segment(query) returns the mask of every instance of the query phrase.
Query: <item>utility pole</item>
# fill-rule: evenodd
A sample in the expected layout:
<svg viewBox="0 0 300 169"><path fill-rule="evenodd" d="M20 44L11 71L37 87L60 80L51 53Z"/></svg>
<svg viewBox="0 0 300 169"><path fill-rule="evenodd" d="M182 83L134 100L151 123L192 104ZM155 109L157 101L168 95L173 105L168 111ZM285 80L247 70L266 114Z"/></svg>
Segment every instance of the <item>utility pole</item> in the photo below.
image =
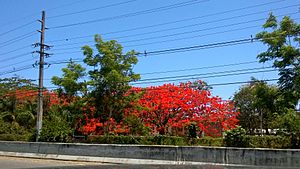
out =
<svg viewBox="0 0 300 169"><path fill-rule="evenodd" d="M40 60L38 64L39 66L39 73L38 96L37 115L36 134L36 141L38 142L40 135L42 127L43 108L43 89L44 71L44 67L45 63L44 60L45 52L44 54L45 47L46 45L44 44L45 26L45 11L42 11L42 20L38 20L41 24L41 30L39 30L37 31L41 33L40 39L40 43L37 43L34 45L35 47L40 46L40 50L35 52L40 54Z"/></svg>

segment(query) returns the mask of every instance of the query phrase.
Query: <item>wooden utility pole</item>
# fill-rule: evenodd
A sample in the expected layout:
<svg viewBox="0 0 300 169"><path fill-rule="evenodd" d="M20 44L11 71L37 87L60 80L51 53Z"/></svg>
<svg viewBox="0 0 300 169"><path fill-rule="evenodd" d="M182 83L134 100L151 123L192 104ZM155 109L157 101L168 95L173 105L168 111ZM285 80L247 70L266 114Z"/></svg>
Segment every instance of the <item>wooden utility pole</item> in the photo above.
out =
<svg viewBox="0 0 300 169"><path fill-rule="evenodd" d="M41 33L39 47L40 45L40 50L38 53L40 54L39 69L39 80L38 97L37 114L37 118L36 131L37 129L36 141L38 142L40 135L42 127L43 108L43 89L44 71L44 50L45 44L44 44L45 26L45 11L42 11L42 20L38 20L41 24L41 30L38 31Z"/></svg>

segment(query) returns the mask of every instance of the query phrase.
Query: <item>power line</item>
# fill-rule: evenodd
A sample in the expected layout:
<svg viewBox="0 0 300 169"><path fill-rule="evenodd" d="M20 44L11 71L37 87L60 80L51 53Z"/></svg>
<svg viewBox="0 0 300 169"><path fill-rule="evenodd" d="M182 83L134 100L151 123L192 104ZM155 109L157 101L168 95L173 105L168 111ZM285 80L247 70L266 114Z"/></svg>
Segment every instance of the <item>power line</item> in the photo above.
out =
<svg viewBox="0 0 300 169"><path fill-rule="evenodd" d="M23 60L19 62L17 62L13 64L8 65L0 67L0 69L3 69L8 67L12 67L12 66L24 63L28 62L32 62L34 60L30 60L26 59L27 60Z"/></svg>
<svg viewBox="0 0 300 169"><path fill-rule="evenodd" d="M192 50L208 49L211 48L221 47L233 45L248 43L259 41L259 39L255 38L245 38L247 39L242 39L227 41L220 42L207 44L201 45L189 46L187 47L173 48L161 50L152 51L144 53L137 53L137 55L141 57L141 55L159 55L172 53L177 52L184 52ZM27 54L31 54L31 52L29 53L27 53L19 55L6 59L0 60L0 62L14 59L20 57L21 57ZM58 54L65 54L69 52L65 52L63 53L55 53ZM81 52L83 51L74 51L76 52L71 52L74 53ZM59 64L59 62L54 63L57 64Z"/></svg>
<svg viewBox="0 0 300 169"><path fill-rule="evenodd" d="M119 42L122 43L128 43L142 41L148 40L157 39L163 38L176 36L188 34L199 32L216 29L226 27L238 25L252 22L256 22L265 19L258 19L254 20L236 23L226 25L218 26L210 28L201 29L190 31L183 32L171 34L164 35L152 37L137 39L127 41ZM123 46L124 47L132 47L148 45L153 44L169 42L171 41L171 42L183 40L196 38L213 35L220 34L237 31L248 29L256 27L260 27L262 25L253 25L255 26L250 26L239 28L216 32L199 35L194 36L190 36L181 38L177 38L160 41L151 42L147 43L138 44ZM68 48L59 48L54 51L76 49L81 47L70 47ZM75 44L79 44L84 43L95 42L93 41L85 41L87 42L72 43ZM297 14L295 13L289 13L292 14ZM68 44L66 45L70 45L72 44ZM63 45L59 45L57 46L61 46ZM300 18L295 18L298 19Z"/></svg>
<svg viewBox="0 0 300 169"><path fill-rule="evenodd" d="M219 86L230 85L241 84L250 83L254 81L237 81L235 82L221 83L210 84L209 86ZM272 81L276 81L279 79L266 79L264 80L258 80L261 81L268 82Z"/></svg>
<svg viewBox="0 0 300 169"><path fill-rule="evenodd" d="M28 35L30 35L36 31L31 31L31 32L21 35L18 36L4 42L0 42L0 45L5 44L10 42L24 37Z"/></svg>
<svg viewBox="0 0 300 169"><path fill-rule="evenodd" d="M168 22L157 24L146 26L139 27L128 29L103 33L101 34L104 35L120 33L123 33L131 31L143 29L156 27L166 25L182 22L199 19L202 18L219 15L229 13L243 10L248 9L264 6L276 3L286 1L284 0L281 0L277 1L265 3L264 3L256 5L239 8L231 10L224 11L222 12L218 12L210 14L200 16L196 17L189 18ZM50 41L47 42L67 41L65 40L75 39L79 39L94 36L94 33L93 35L79 36L75 37L71 37L63 39L59 39ZM277 8L275 9L270 9L273 10L278 10L282 8ZM253 15L251 14L246 14L246 16L249 15ZM286 6L286 8L290 7L291 6ZM264 11L262 12L266 12L268 11ZM285 8L284 6L282 9ZM290 5L293 6L295 5Z"/></svg>
<svg viewBox="0 0 300 169"><path fill-rule="evenodd" d="M74 1L70 3L66 3L62 5L55 7L47 9L45 10L47 11L51 11L66 7L68 7L74 5L83 1L84 0L76 0L78 1Z"/></svg>
<svg viewBox="0 0 300 169"><path fill-rule="evenodd" d="M165 53L168 52L180 51L184 50L197 49L207 47L211 47L221 45L228 44L232 44L242 42L251 42L255 39L251 38L247 38L243 39L239 39L237 40L226 41L214 43L207 44L201 45L190 46L186 47L174 48L169 49L159 50L154 51L146 52L146 55L159 54ZM141 54L145 54L143 53L138 53Z"/></svg>
<svg viewBox="0 0 300 169"><path fill-rule="evenodd" d="M247 62L241 62L226 64L217 65L209 66L199 67L195 68L179 69L165 71L161 71L151 72L139 73L142 75L160 74L170 73L181 72L190 71L206 69L219 68L227 67L231 66L248 65L246 64L259 63L256 61L249 61ZM73 59L71 58L70 60L62 60L54 61L48 63L51 64L61 64L70 63L70 61L71 60L75 62L83 62L82 58L77 58Z"/></svg>
<svg viewBox="0 0 300 169"><path fill-rule="evenodd" d="M157 36L144 38L131 40L125 41L122 42L122 41L119 43L128 43L141 41L154 39L161 38L171 37L181 35L189 34L199 32L210 30L221 28L233 26L249 23L254 22L265 20L267 18L261 18L263 19L258 19L247 21L236 23L229 24L225 25L217 26L209 28L198 29L196 30L182 32L170 34ZM295 13L291 13L294 14L299 13L297 12ZM242 30L244 28L238 28ZM260 26L262 25L257 25Z"/></svg>
<svg viewBox="0 0 300 169"><path fill-rule="evenodd" d="M257 12L247 14L239 15L237 16L220 19L209 21L204 22L200 23L193 24L177 27L170 28L147 32L135 34L122 36L110 38L111 39L122 39L128 37L140 36L141 35L157 33L163 32L180 29L192 27L208 24L213 23L220 22L228 20L240 18L242 17L254 15L267 12L271 10L272 11L280 9L291 8L289 7L293 7L296 5L292 5L288 6L279 8L273 9ZM259 21L263 19L255 19L257 20L251 20L247 22L250 22ZM283 16L281 15L280 15L276 17ZM241 23L237 23L235 24L239 24ZM294 14L296 13L291 13ZM262 18L264 19L266 18ZM230 26L232 26L231 24Z"/></svg>
<svg viewBox="0 0 300 169"><path fill-rule="evenodd" d="M276 71L278 70L262 70L260 71L243 72L241 73L231 73L218 75L204 76L195 77L185 78L180 78L169 80L159 80L148 82L132 82L133 85L140 84L144 84L159 83L163 82L178 81L189 80L194 79L198 79L215 78L219 77L234 76L248 74L253 74L267 72L271 72Z"/></svg>
<svg viewBox="0 0 300 169"><path fill-rule="evenodd" d="M72 15L79 14L83 13L90 12L101 9L112 7L121 5L131 3L136 1L138 0L129 0L127 1L116 3L111 4L98 7L94 8L87 9L75 12L66 13L64 14L56 15L48 17L46 18L48 19L52 19L54 18L67 16Z"/></svg>
<svg viewBox="0 0 300 169"><path fill-rule="evenodd" d="M32 54L32 52L26 52L28 53L23 53L18 55L12 56L14 57L5 58L1 60L0 61L1 62L5 62L11 60L13 60L17 58L24 57L25 55Z"/></svg>
<svg viewBox="0 0 300 169"><path fill-rule="evenodd" d="M136 12L124 14L122 15L110 17L98 19L87 21L75 23L63 25L55 26L56 27L51 27L51 29L63 28L75 26L92 23L105 21L118 19L131 17L141 15L157 12L162 11L173 9L186 6L192 5L209 1L210 0L189 0L191 1L187 1L174 4L160 7Z"/></svg>
<svg viewBox="0 0 300 169"><path fill-rule="evenodd" d="M170 73L179 72L190 71L206 69L217 68L219 68L233 66L244 65L248 64L257 63L257 61L249 61L247 62L241 62L237 63L223 64L219 65L207 66L195 68L179 69L164 71L149 72L145 73L139 73L142 75L160 74Z"/></svg>
<svg viewBox="0 0 300 169"><path fill-rule="evenodd" d="M37 21L32 21L27 23L12 29L2 33L0 33L0 36L2 36L14 31L21 29L22 29L27 26L28 26L36 22Z"/></svg>
<svg viewBox="0 0 300 169"><path fill-rule="evenodd" d="M241 84L245 84L253 82L254 81L249 80L251 81L238 81L232 82L220 83L208 84L208 86L223 86L232 85ZM139 91L144 91L145 89L148 90L164 90L166 89L159 88L155 88L156 87L158 86L154 86L154 88L145 87L147 88L142 88L139 90L135 90L132 92ZM278 79L273 78L275 79L270 79L260 80L258 81L269 82L274 81L278 81ZM196 86L190 86L193 87L198 87ZM181 87L182 86L178 86L178 87L182 88ZM186 87L182 87L183 88L184 88ZM153 87L152 85L151 87Z"/></svg>
<svg viewBox="0 0 300 169"><path fill-rule="evenodd" d="M10 21L6 23L1 24L2 28L4 26L11 25L13 23L21 21L19 20L23 20L25 19L33 16L37 16L39 13L40 12L37 12L30 14L26 16L18 18L12 21ZM68 7L77 3L82 2L82 0L79 0L71 3L69 3L62 5L61 5L57 7L46 9L46 11L56 10L57 9L62 8L66 6L68 6Z"/></svg>
<svg viewBox="0 0 300 169"><path fill-rule="evenodd" d="M8 53L12 53L26 48L31 47L27 45L16 49L14 49L13 50L3 53L1 53L0 56L10 54Z"/></svg>
<svg viewBox="0 0 300 169"><path fill-rule="evenodd" d="M33 68L33 66L27 67L29 66L25 66L11 71L8 71L0 73L0 76L9 74L21 71L31 69Z"/></svg>
<svg viewBox="0 0 300 169"><path fill-rule="evenodd" d="M137 82L131 82L134 83L139 83L137 84L144 83L152 83L152 81L155 82L161 82L161 80L164 80L164 82L169 80L171 81L176 80L177 82L178 78L180 81L182 78L187 79L196 79L203 78L220 77L225 76L238 75L250 73L257 73L264 72L275 71L278 69L265 70L272 68L271 66L269 67L259 67L242 69L238 69L223 71L214 72L210 72L194 74L190 74L175 76L159 77L146 79L142 79ZM209 76L202 76L204 75L211 75ZM47 80L52 80L50 79L44 79ZM261 71L258 71L259 70Z"/></svg>
<svg viewBox="0 0 300 169"><path fill-rule="evenodd" d="M259 40L255 38L246 38L242 39L238 39L236 40L227 41L212 43L201 45L197 45L184 47L167 49L160 50L147 52L147 51L143 52L139 52L136 54L140 56L138 57L153 55L158 55L171 53L178 52L184 52L192 50L208 49L218 47L219 47L242 44L256 42ZM80 53L83 51L71 51L73 52L69 52L53 53L57 55L62 54L69 54L76 53Z"/></svg>
<svg viewBox="0 0 300 169"><path fill-rule="evenodd" d="M138 41L152 39L164 37L168 37L175 36L179 35L192 33L204 31L214 29L221 28L225 27L238 25L252 22L256 22L261 20L265 20L267 18L260 18L262 19L258 19L247 21L236 23L229 24L220 26L216 26L214 27L201 29L190 31L182 32L174 34L165 35L161 36L138 39L128 41L120 42L121 43L125 43ZM150 34L162 32L179 29L196 26L207 24L209 23L220 22L229 19L242 17L240 16L235 16L237 17L233 17L211 21L200 23L189 25L178 27L171 28L154 31L147 32L129 35L122 36L116 37L112 37L109 39L120 39L128 37L133 37L137 36ZM85 42L67 43L69 44L54 45L57 46L62 46L78 44L93 42L95 41L83 41ZM289 13L292 14L296 14L294 13ZM69 49L73 49L71 48L66 48ZM278 17L282 15L277 16ZM247 13L246 15L248 15Z"/></svg>
<svg viewBox="0 0 300 169"><path fill-rule="evenodd" d="M0 48L13 44L20 41L28 38L33 36L33 35L37 34L37 32L33 32L27 35L22 37L23 38L16 39L12 41L10 41L10 42L5 44L5 45L0 46Z"/></svg>
<svg viewBox="0 0 300 169"><path fill-rule="evenodd" d="M209 75L220 74L236 72L247 71L254 70L267 69L272 68L271 66L269 67L261 67L251 68L241 69L233 70L223 71L215 72L211 72L192 74L183 75L173 76L160 77L154 78L143 79L139 80L139 82L148 81L152 81L161 80L178 78L189 77L200 76L205 75Z"/></svg>
<svg viewBox="0 0 300 169"><path fill-rule="evenodd" d="M236 31L243 30L255 27L260 27L260 25L256 25L258 26L250 26L241 28L226 30L227 31L222 31L211 33L199 35L186 37L180 38L171 39L160 41L151 42L147 43L138 44L123 46L124 47L131 47L142 46L151 44L155 44L167 42L173 41L172 42L176 41L189 39L201 37L213 35L225 33ZM54 50L56 51L63 50L76 49L81 47L71 47L69 48L61 48ZM138 39L134 40L131 41L137 41L146 40L144 39ZM157 38L161 38L159 37L155 37L152 39ZM89 42L93 42L95 41L91 41ZM123 43L125 42L121 42L119 43ZM174 36L176 36L175 34ZM60 52L59 54L61 54ZM147 54L149 54L148 52Z"/></svg>

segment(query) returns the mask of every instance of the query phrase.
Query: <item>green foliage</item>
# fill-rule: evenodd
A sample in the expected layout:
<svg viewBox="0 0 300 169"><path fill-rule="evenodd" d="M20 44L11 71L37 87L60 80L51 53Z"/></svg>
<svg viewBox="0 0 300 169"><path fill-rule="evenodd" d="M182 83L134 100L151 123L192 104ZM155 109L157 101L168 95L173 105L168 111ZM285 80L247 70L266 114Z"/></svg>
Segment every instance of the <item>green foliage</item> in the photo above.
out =
<svg viewBox="0 0 300 169"><path fill-rule="evenodd" d="M291 148L291 137L287 136L276 136L268 135L270 136L264 135L266 136L249 136L245 137L249 140L249 147L254 148L275 148L280 149Z"/></svg>
<svg viewBox="0 0 300 169"><path fill-rule="evenodd" d="M41 132L39 141L50 142L67 142L71 141L71 137L73 133L73 129L72 129L70 124L67 119L66 114L65 116L64 112L58 112L54 110L53 109L45 119L44 117L42 130Z"/></svg>
<svg viewBox="0 0 300 169"><path fill-rule="evenodd" d="M275 121L282 131L283 132L291 133L300 134L300 117L299 113L295 112L295 110L291 109L286 109L286 113L282 116L277 117L276 121Z"/></svg>
<svg viewBox="0 0 300 169"><path fill-rule="evenodd" d="M125 136L103 135L101 136L88 136L87 142L89 143L108 144L130 144L151 145L170 145L187 146L191 145L204 146L222 146L223 144L223 139L221 138L215 138L209 137L189 139L184 137L167 136L163 135L153 136L130 136L132 135L126 136Z"/></svg>
<svg viewBox="0 0 300 169"><path fill-rule="evenodd" d="M239 126L240 127L234 128L236 129L226 131L224 141L225 146L232 147L248 147L248 143L249 144L246 136L246 132L243 128Z"/></svg>
<svg viewBox="0 0 300 169"><path fill-rule="evenodd" d="M151 145L188 145L188 143L187 139L182 137L166 136L162 135L154 136L130 136L132 135L126 136L120 136L108 135L105 135L101 136L88 136L88 138L87 142L91 143L106 144L132 144Z"/></svg>
<svg viewBox="0 0 300 169"><path fill-rule="evenodd" d="M24 135L12 134L0 134L0 140L5 141L30 141L30 138L31 134Z"/></svg>
<svg viewBox="0 0 300 169"><path fill-rule="evenodd" d="M253 78L250 83L240 88L240 90L234 94L233 100L236 108L240 111L240 115L238 117L241 126L250 134L255 134L255 129L260 129L261 127L266 130L272 127L278 128L278 125L274 125L273 121L277 117L278 113L282 112L284 105L282 105L282 99L279 91L277 87L269 85L262 81L259 81Z"/></svg>
<svg viewBox="0 0 300 169"><path fill-rule="evenodd" d="M145 126L143 122L142 123L141 119L134 115L129 115L131 116L126 117L125 122L126 126L127 124L130 129L130 133L129 134L137 136L144 136L149 134L151 130L149 127Z"/></svg>
<svg viewBox="0 0 300 169"><path fill-rule="evenodd" d="M118 122L123 118L124 110L129 104L131 102L130 97L126 97L125 94L130 88L129 82L135 81L140 79L140 75L133 72L133 67L138 61L137 57L137 53L133 50L123 54L122 46L113 40L105 42L99 35L95 35L96 49L97 49L96 53L91 47L87 46L82 47L83 52L86 57L84 61L88 66L92 66L94 69L88 72L91 80L87 83L91 86L92 91L90 96L95 99L93 103L96 109L96 117L100 117L102 121L106 121L110 118L114 118Z"/></svg>
<svg viewBox="0 0 300 169"><path fill-rule="evenodd" d="M255 36L268 46L268 49L257 56L260 62L273 61L273 67L278 68L280 77L279 82L280 88L283 94L286 106L290 108L294 108L297 103L300 96L300 61L299 63L300 55L299 45L300 41L299 36L300 29L300 25L293 20L289 17L285 16L280 22L277 21L275 16L271 13L262 28L266 29Z"/></svg>
<svg viewBox="0 0 300 169"><path fill-rule="evenodd" d="M4 78L0 79L0 96L2 96L9 91L13 91L17 89L23 88L32 89L37 89L37 84L36 86L33 82L32 84L32 80L28 80L28 79L21 78L17 76L18 77Z"/></svg>
<svg viewBox="0 0 300 169"><path fill-rule="evenodd" d="M29 141L31 136L33 132L30 130L24 127L19 125L18 123L14 123L6 122L0 119L0 140L11 141Z"/></svg>
<svg viewBox="0 0 300 169"><path fill-rule="evenodd" d="M203 138L191 139L190 140L190 145L194 145L207 146L212 146L219 147L223 146L224 142L223 144L223 138L219 137L220 138L210 137L201 137Z"/></svg>
<svg viewBox="0 0 300 169"><path fill-rule="evenodd" d="M78 92L85 93L86 93L86 84L83 82L78 82L78 80L84 76L85 76L85 68L84 68L79 64L76 63L71 60L70 61L67 66L67 67L62 69L63 73L62 77L53 76L52 79L52 83L55 85L62 87L57 91L61 94L62 94L66 95L69 98L76 95Z"/></svg>

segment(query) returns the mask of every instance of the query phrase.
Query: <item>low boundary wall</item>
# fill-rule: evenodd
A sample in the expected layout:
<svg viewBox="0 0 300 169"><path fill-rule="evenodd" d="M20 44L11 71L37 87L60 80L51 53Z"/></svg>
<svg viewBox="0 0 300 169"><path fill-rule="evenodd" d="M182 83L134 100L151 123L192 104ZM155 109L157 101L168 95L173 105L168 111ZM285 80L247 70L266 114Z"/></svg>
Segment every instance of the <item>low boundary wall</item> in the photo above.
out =
<svg viewBox="0 0 300 169"><path fill-rule="evenodd" d="M244 148L218 147L188 146L160 146L138 145L123 145L101 144L60 143L45 143L23 142L18 142L0 141L0 155L42 158L46 157L54 159L64 159L61 157L77 157L75 158L68 158L72 160L79 160L90 161L87 159L95 159L91 161L121 163L149 163L153 162L153 164L159 163L164 164L164 162L167 164L207 164L230 165L246 165L271 166L300 167L300 149L270 149L258 148L260 149Z"/></svg>

